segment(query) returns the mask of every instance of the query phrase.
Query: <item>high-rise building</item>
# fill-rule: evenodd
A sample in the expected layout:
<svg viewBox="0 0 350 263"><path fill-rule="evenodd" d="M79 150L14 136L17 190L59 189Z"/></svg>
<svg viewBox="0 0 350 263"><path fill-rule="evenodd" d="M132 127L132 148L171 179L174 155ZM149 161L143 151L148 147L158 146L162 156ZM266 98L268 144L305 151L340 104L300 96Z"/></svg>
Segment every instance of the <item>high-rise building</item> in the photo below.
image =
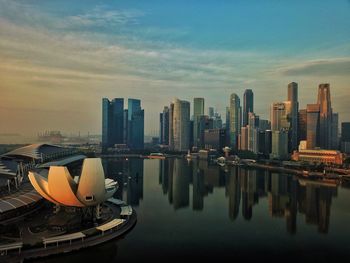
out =
<svg viewBox="0 0 350 263"><path fill-rule="evenodd" d="M208 116L213 119L213 128L216 129L221 129L223 124L222 123L221 115L217 112L215 112L213 117Z"/></svg>
<svg viewBox="0 0 350 263"><path fill-rule="evenodd" d="M289 130L291 125L289 115L290 117L291 109L291 103L290 101L287 101L283 102L273 103L271 106L270 118L271 122L271 127L272 131L278 131L282 129L287 129Z"/></svg>
<svg viewBox="0 0 350 263"><path fill-rule="evenodd" d="M298 115L298 144L299 146L300 141L305 140L306 142L307 138L307 109L300 109Z"/></svg>
<svg viewBox="0 0 350 263"><path fill-rule="evenodd" d="M204 138L205 130L212 129L213 129L213 119L206 115L203 115L199 117L197 121L198 140L197 146L200 148L204 148Z"/></svg>
<svg viewBox="0 0 350 263"><path fill-rule="evenodd" d="M244 93L243 100L243 126L249 125L248 124L248 116L249 112L254 112L254 95L252 90L250 89L246 89Z"/></svg>
<svg viewBox="0 0 350 263"><path fill-rule="evenodd" d="M174 121L173 123L174 117L174 103L171 103L169 109L169 148L170 150L174 150Z"/></svg>
<svg viewBox="0 0 350 263"><path fill-rule="evenodd" d="M226 107L226 121L225 125L226 135L226 141L227 139L226 144L227 146L230 145L230 107Z"/></svg>
<svg viewBox="0 0 350 263"><path fill-rule="evenodd" d="M124 109L123 120L124 125L123 126L123 144L125 144L126 145L128 141L128 109Z"/></svg>
<svg viewBox="0 0 350 263"><path fill-rule="evenodd" d="M162 141L163 136L164 132L163 127L163 112L161 112L159 118L160 127L159 132L159 143L162 144L163 144Z"/></svg>
<svg viewBox="0 0 350 263"><path fill-rule="evenodd" d="M240 141L240 145L239 149L242 150L248 150L248 126L244 126L246 127L241 127Z"/></svg>
<svg viewBox="0 0 350 263"><path fill-rule="evenodd" d="M341 125L341 150L346 153L350 153L350 122L343 122Z"/></svg>
<svg viewBox="0 0 350 263"><path fill-rule="evenodd" d="M203 115L204 115L204 98L194 98L193 105L193 110L194 108L193 115L194 126L193 133L193 137L194 145L197 146L198 146L199 142L199 132L197 128L198 126L198 118Z"/></svg>
<svg viewBox="0 0 350 263"><path fill-rule="evenodd" d="M272 135L271 130L259 130L258 138L258 152L262 154L267 158L268 158L271 152L271 145Z"/></svg>
<svg viewBox="0 0 350 263"><path fill-rule="evenodd" d="M215 149L219 151L220 151L224 148L226 141L226 134L225 129L206 129L204 132L204 148L207 149Z"/></svg>
<svg viewBox="0 0 350 263"><path fill-rule="evenodd" d="M209 118L213 118L214 116L214 107L208 107L208 114ZM204 115L204 114L205 113L201 114Z"/></svg>
<svg viewBox="0 0 350 263"><path fill-rule="evenodd" d="M104 152L108 147L112 147L116 144L123 144L124 134L123 135L124 127L124 98L117 98L110 101L106 98L102 98L102 147Z"/></svg>
<svg viewBox="0 0 350 263"><path fill-rule="evenodd" d="M128 145L130 149L143 149L144 147L144 111L141 107L141 101L137 99L128 99Z"/></svg>
<svg viewBox="0 0 350 263"><path fill-rule="evenodd" d="M263 131L267 130L271 130L271 123L267 120L263 119L259 119L259 129Z"/></svg>
<svg viewBox="0 0 350 263"><path fill-rule="evenodd" d="M160 144L169 145L169 107L165 106L162 113L160 113Z"/></svg>
<svg viewBox="0 0 350 263"><path fill-rule="evenodd" d="M240 100L239 97L234 92L230 97L230 110L229 108L230 116L229 126L230 136L230 143L233 149L237 151L238 141L238 135L240 134L241 126L241 119L242 121L241 112Z"/></svg>
<svg viewBox="0 0 350 263"><path fill-rule="evenodd" d="M248 130L248 150L254 152L254 153L258 153L258 147L259 125L259 116L258 116L251 112L249 112L248 117L248 126L247 124Z"/></svg>
<svg viewBox="0 0 350 263"><path fill-rule="evenodd" d="M308 104L307 107L307 149L313 149L320 146L320 131L319 133L320 125L320 105L318 104Z"/></svg>
<svg viewBox="0 0 350 263"><path fill-rule="evenodd" d="M292 82L288 84L288 99L291 103L291 108L290 117L289 115L291 125L290 130L290 151L292 150L296 150L298 146L298 110L299 106L298 99L298 84L294 82Z"/></svg>
<svg viewBox="0 0 350 263"><path fill-rule="evenodd" d="M330 85L328 84L320 84L318 90L318 98L317 102L320 106L320 147L324 149L330 149L332 145L331 146L332 126L332 110L331 106Z"/></svg>
<svg viewBox="0 0 350 263"><path fill-rule="evenodd" d="M338 150L339 146L339 114L337 113L332 113L331 131L331 148L334 150Z"/></svg>
<svg viewBox="0 0 350 263"><path fill-rule="evenodd" d="M190 104L188 101L184 101L177 99L173 102L173 114L172 119L173 125L172 123L173 134L174 146L174 150L179 151L186 151L189 149L190 145Z"/></svg>
<svg viewBox="0 0 350 263"><path fill-rule="evenodd" d="M270 158L275 159L286 159L288 156L288 131L286 130L281 130L279 131L272 131L272 148Z"/></svg>

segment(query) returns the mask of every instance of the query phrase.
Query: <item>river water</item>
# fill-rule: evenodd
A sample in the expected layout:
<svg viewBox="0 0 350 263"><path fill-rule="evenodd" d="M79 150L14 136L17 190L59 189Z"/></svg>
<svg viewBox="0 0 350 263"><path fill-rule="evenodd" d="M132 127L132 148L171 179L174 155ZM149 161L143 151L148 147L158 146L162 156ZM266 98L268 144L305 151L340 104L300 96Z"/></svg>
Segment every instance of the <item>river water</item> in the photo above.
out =
<svg viewBox="0 0 350 263"><path fill-rule="evenodd" d="M291 175L278 174L262 170L246 169L238 167L220 167L200 161L189 161L182 159L151 160L135 159L104 159L103 163L107 176L118 181L119 187L115 197L124 200L136 210L138 219L136 226L122 239L112 241L97 247L65 255L50 257L44 262L93 262L158 261L221 259L242 260L260 260L318 262L330 262L350 255L350 189L332 184L319 184L313 181L301 180Z"/></svg>

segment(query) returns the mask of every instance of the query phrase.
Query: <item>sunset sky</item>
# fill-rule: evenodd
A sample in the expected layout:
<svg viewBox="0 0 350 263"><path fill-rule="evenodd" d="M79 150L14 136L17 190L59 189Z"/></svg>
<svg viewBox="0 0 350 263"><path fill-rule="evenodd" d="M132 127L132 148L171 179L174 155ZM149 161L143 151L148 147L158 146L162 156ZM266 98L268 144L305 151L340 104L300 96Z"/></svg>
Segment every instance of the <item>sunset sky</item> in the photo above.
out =
<svg viewBox="0 0 350 263"><path fill-rule="evenodd" d="M285 100L287 95L287 84L292 81L298 82L300 107L316 102L318 83L330 83L334 111L339 112L341 121L350 121L350 0L292 1L230 1L214 0L138 1L128 0L122 1L22 0L0 0L0 133L18 133L24 135L32 135L45 130L60 130L67 133L74 132L101 134L101 98L108 97L140 98L145 112L146 135L158 132L159 111L175 97L193 102L193 97L204 97L206 106L214 106L223 116L231 93L237 93L241 98L245 89L253 89L255 97L255 112L263 118L269 118L269 107L272 102Z"/></svg>

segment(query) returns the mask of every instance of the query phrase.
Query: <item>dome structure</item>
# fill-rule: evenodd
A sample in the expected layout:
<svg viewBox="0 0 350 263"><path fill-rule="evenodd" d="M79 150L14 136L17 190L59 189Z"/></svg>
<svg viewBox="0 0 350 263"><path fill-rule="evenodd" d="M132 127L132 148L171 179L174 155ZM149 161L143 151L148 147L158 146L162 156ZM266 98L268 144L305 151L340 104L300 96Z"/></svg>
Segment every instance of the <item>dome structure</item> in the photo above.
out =
<svg viewBox="0 0 350 263"><path fill-rule="evenodd" d="M66 166L50 166L47 176L46 174L35 171L30 171L28 175L31 183L37 192L43 197L49 201L57 205L78 207L95 206L103 202L113 196L117 188L117 182L111 179L105 179L102 163L100 158L86 158L83 163L81 175L78 177L73 178L68 170Z"/></svg>

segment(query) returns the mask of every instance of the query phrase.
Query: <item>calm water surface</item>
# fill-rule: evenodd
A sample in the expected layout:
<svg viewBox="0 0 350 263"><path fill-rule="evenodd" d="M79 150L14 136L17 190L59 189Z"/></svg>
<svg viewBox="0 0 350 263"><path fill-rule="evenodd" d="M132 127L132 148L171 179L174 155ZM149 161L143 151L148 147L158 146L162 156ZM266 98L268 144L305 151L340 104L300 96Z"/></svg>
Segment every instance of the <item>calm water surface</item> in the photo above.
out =
<svg viewBox="0 0 350 263"><path fill-rule="evenodd" d="M209 259L272 260L316 262L326 262L350 256L350 189L333 185L321 185L311 181L303 181L291 176L259 170L250 170L234 167L223 168L198 161L189 162L179 159L155 160L129 159L128 161L115 159L104 159L104 167L108 176L117 180L120 186L115 196L124 200L136 209L138 217L136 227L122 239L112 241L97 247L70 254L48 258L45 262L116 262L148 260L159 261L172 261L178 259Z"/></svg>

